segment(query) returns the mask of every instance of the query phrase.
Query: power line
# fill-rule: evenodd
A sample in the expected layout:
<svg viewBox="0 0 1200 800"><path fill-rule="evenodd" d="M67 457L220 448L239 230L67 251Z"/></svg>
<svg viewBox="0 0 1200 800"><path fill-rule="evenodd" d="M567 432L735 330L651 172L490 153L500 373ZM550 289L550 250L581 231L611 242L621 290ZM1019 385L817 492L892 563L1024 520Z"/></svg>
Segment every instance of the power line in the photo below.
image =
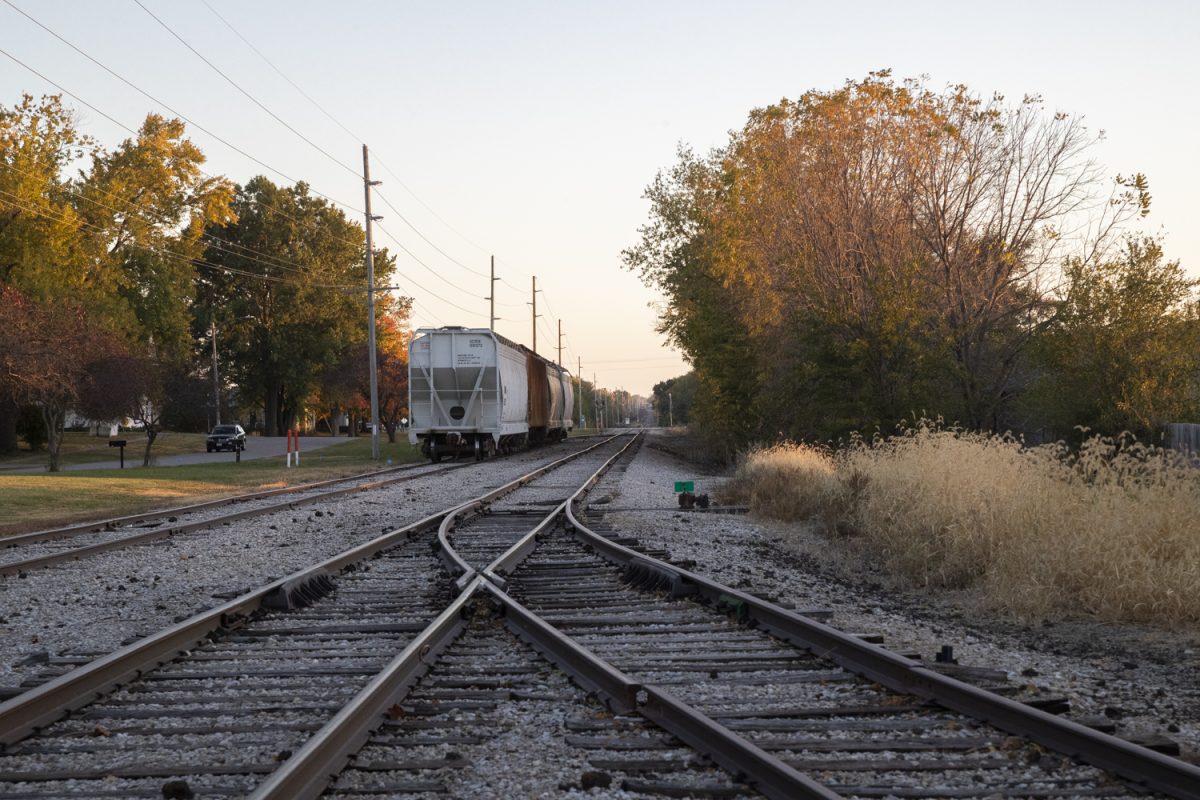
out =
<svg viewBox="0 0 1200 800"><path fill-rule="evenodd" d="M433 268L417 256L402 243L396 236L392 234L376 221L375 226L377 228L390 239L406 254L414 261L440 280L452 288L474 298L475 293L462 287L446 278Z"/></svg>
<svg viewBox="0 0 1200 800"><path fill-rule="evenodd" d="M307 93L256 47L206 0L201 0L204 6L213 14L232 32L263 61L307 100L331 121L341 128L357 142L364 140L352 131ZM378 163L378 158L373 159Z"/></svg>
<svg viewBox="0 0 1200 800"><path fill-rule="evenodd" d="M194 48L168 25L155 15L139 0L133 1L180 42L240 92L280 123L335 163L358 177L358 172L338 160L295 129L263 104ZM417 235L439 253L458 266L481 277L487 276L455 259L435 244L410 222L387 198L377 191L376 196L389 208ZM290 84L351 136L353 132L331 115L255 48L222 17L216 15L244 42ZM381 230L398 246L418 263L451 286L467 294L471 293L444 278L417 257L394 236L379 226ZM422 287L424 291L453 307L468 313L476 313L442 297L431 291ZM210 11L216 12L209 6Z"/></svg>
<svg viewBox="0 0 1200 800"><path fill-rule="evenodd" d="M357 142L366 140L352 130L311 96L284 72L223 16L215 10L207 0L200 0L208 9L253 52L320 112ZM489 252L486 248L482 247L460 232L420 198L405 182L398 174L394 171L376 154L373 160L386 172L415 200L448 229L464 241L482 252Z"/></svg>
<svg viewBox="0 0 1200 800"><path fill-rule="evenodd" d="M185 40L161 19L152 12L139 0L133 0L136 4L177 40L252 102L291 132L327 158L356 177L362 177L358 171L341 161L294 128L241 86Z"/></svg>
<svg viewBox="0 0 1200 800"><path fill-rule="evenodd" d="M185 115L127 79L72 43L8 0L3 0L6 4L54 37L108 73L170 113L183 120L188 124L262 167L293 184L302 182L265 162ZM134 136L138 136L138 132L32 67L7 51L0 49L1 53L27 70ZM357 214L363 214L361 210L309 187L313 194ZM208 178L217 177L202 171Z"/></svg>
<svg viewBox="0 0 1200 800"><path fill-rule="evenodd" d="M282 277L256 273L223 265L213 264L202 259L173 251L164 247L144 244L137 247L145 250L185 261L197 267L226 272L268 282L292 285L302 287L342 290L359 288L313 282L301 282ZM55 219L54 215L28 205L20 197L0 188L0 194L8 197L11 204L27 212L46 219ZM104 229L91 223L80 221L79 226L100 234L107 233Z"/></svg>
<svg viewBox="0 0 1200 800"><path fill-rule="evenodd" d="M200 238L209 242L211 246L242 258L259 263L265 266L280 268L301 274L307 274L311 268L254 250L238 243L222 239L204 231ZM101 202L77 190L63 187L63 191L67 194L117 214L124 214L128 212ZM171 220L160 214L148 213L148 217L169 226L179 225L179 221ZM11 171L28 176L35 174L8 163L0 162L0 165ZM101 194L119 201L121 199L114 193L101 189L97 189ZM262 258L271 259L271 261L266 261Z"/></svg>
<svg viewBox="0 0 1200 800"><path fill-rule="evenodd" d="M483 278L488 278L489 275L474 269L464 264L451 256L431 241L406 218L384 195L377 190L375 194L385 205L395 213L398 217L424 241L448 260L467 271Z"/></svg>

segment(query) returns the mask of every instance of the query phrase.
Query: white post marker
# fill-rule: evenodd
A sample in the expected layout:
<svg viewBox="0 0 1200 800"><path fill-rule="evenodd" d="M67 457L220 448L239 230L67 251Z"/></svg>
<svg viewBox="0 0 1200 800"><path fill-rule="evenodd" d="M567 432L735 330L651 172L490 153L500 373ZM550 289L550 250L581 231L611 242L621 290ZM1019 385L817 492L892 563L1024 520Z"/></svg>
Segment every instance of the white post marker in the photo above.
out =
<svg viewBox="0 0 1200 800"><path fill-rule="evenodd" d="M298 467L300 463L299 432L297 428L294 433L295 441L295 466Z"/></svg>
<svg viewBox="0 0 1200 800"><path fill-rule="evenodd" d="M289 429L285 431L286 435L286 467L290 469L292 465L291 444L291 431Z"/></svg>

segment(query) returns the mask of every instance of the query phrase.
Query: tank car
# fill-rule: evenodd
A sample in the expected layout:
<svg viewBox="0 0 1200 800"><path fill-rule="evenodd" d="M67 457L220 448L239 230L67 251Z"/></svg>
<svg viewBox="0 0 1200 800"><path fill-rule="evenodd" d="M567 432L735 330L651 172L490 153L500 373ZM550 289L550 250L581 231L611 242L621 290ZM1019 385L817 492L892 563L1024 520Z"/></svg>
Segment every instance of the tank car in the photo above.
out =
<svg viewBox="0 0 1200 800"><path fill-rule="evenodd" d="M420 443L422 452L434 462L448 456L474 455L477 460L528 446L565 439L572 425L573 393L568 371L489 329L450 327L419 329L409 347L409 439L412 444Z"/></svg>

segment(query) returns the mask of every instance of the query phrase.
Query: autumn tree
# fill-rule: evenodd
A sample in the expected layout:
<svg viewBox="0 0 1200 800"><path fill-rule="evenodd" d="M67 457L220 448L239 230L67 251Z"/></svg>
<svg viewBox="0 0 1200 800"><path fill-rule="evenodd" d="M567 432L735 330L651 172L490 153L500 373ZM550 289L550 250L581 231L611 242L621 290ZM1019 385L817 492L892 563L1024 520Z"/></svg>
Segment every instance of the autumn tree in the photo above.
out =
<svg viewBox="0 0 1200 800"><path fill-rule="evenodd" d="M48 304L31 299L11 287L0 290L0 376L18 402L34 404L40 410L46 429L50 472L59 471L59 456L66 413L82 398L89 373L97 362L122 353L121 343L81 305L64 301Z"/></svg>
<svg viewBox="0 0 1200 800"><path fill-rule="evenodd" d="M982 99L959 85L937 93L918 81L896 82L885 70L831 91L815 91L755 111L725 146L702 158L681 147L677 164L661 172L645 192L652 209L637 244L624 252L625 265L665 295L659 328L693 363L698 384L695 419L725 450L754 438L826 438L857 430L885 429L913 415L939 415L975 427L1004 427L1030 374L1029 343L1051 314L1050 300L1064 264L1073 260L1090 271L1109 256L1125 224L1149 210L1149 192L1144 176L1105 180L1090 155L1098 138L1075 117L1048 113L1036 96L1011 105L998 96Z"/></svg>
<svg viewBox="0 0 1200 800"><path fill-rule="evenodd" d="M111 152L100 151L93 154L90 173L80 180L75 195L86 239L98 269L111 276L120 308L115 313L120 325L155 353L154 361L178 363L187 358L191 344L191 310L194 298L195 262L205 251L206 226L234 221L230 208L234 186L226 179L205 176L201 168L205 159L199 148L186 138L183 121L149 114L134 139L127 139Z"/></svg>
<svg viewBox="0 0 1200 800"><path fill-rule="evenodd" d="M999 94L984 101L959 85L943 95L929 95L930 112L918 126L920 147L906 154L904 174L912 189L904 195L912 228L929 263L925 273L937 299L938 319L949 345L963 422L972 428L997 427L1004 406L1021 389L1013 380L1051 289L1061 266L1069 260L1085 271L1098 268L1103 257L1117 243L1114 235L1127 220L1149 213L1149 195L1144 175L1106 181L1091 154L1101 135L1088 130L1081 118L1063 113L1048 114L1039 96L1027 96L1011 107Z"/></svg>
<svg viewBox="0 0 1200 800"><path fill-rule="evenodd" d="M395 443L398 428L409 412L408 403L408 347L411 329L409 324L412 308L412 297L388 298L378 325L377 372L378 403L380 422L383 426L391 443Z"/></svg>
<svg viewBox="0 0 1200 800"><path fill-rule="evenodd" d="M58 95L36 99L26 94L13 108L0 105L0 288L10 287L18 291L23 302L42 302L63 296L81 302L90 284L103 278L91 269L79 238L80 222L64 172L72 162L91 153L95 144L77 130L73 113L63 106ZM16 451L17 386L0 375L0 453Z"/></svg>

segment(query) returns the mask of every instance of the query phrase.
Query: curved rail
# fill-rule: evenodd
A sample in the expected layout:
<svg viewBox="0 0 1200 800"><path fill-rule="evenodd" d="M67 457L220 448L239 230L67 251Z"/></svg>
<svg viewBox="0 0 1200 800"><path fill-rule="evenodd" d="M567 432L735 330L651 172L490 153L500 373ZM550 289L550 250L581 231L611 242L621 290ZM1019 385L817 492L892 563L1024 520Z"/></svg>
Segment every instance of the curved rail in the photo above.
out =
<svg viewBox="0 0 1200 800"><path fill-rule="evenodd" d="M437 538L440 553L450 573L455 579L455 586L461 592L475 575L477 570L460 556L449 541L449 535L460 518L477 511L510 491L507 485L465 503L448 513L439 527ZM550 463L518 479L518 486L523 485L560 466L581 457L594 450L617 439L619 435L604 438L595 444ZM539 530L552 523L559 509L555 513L550 515L535 530ZM607 468L608 461L602 469Z"/></svg>
<svg viewBox="0 0 1200 800"><path fill-rule="evenodd" d="M483 506L483 501L471 501L445 517L439 532L440 545L454 557L449 562L462 567L462 591L454 603L347 705L250 796L254 800L304 800L320 797L330 782L353 758L383 719L381 710L401 701L436 656L463 631L465 610L473 599L483 596L501 611L509 628L547 658L568 672L578 684L602 698L614 713L637 712L730 771L740 775L769 798L831 800L839 796L660 688L641 684L585 649L507 595L499 585L495 571L520 560L536 543L538 535L557 520L566 506L586 493L636 442L636 437L607 461L577 490L483 572L479 574L454 552L445 535L453 519Z"/></svg>
<svg viewBox="0 0 1200 800"><path fill-rule="evenodd" d="M1131 782L1179 798L1200 798L1200 768L1119 738L1092 729L941 674L913 660L742 591L724 585L706 577L619 545L587 528L574 514L574 503L567 503L566 520L577 536L604 558L621 565L646 564L667 579L678 593L697 594L716 606L734 601L740 614L782 639L894 691L914 695L1031 740L1070 757L1114 773Z"/></svg>

